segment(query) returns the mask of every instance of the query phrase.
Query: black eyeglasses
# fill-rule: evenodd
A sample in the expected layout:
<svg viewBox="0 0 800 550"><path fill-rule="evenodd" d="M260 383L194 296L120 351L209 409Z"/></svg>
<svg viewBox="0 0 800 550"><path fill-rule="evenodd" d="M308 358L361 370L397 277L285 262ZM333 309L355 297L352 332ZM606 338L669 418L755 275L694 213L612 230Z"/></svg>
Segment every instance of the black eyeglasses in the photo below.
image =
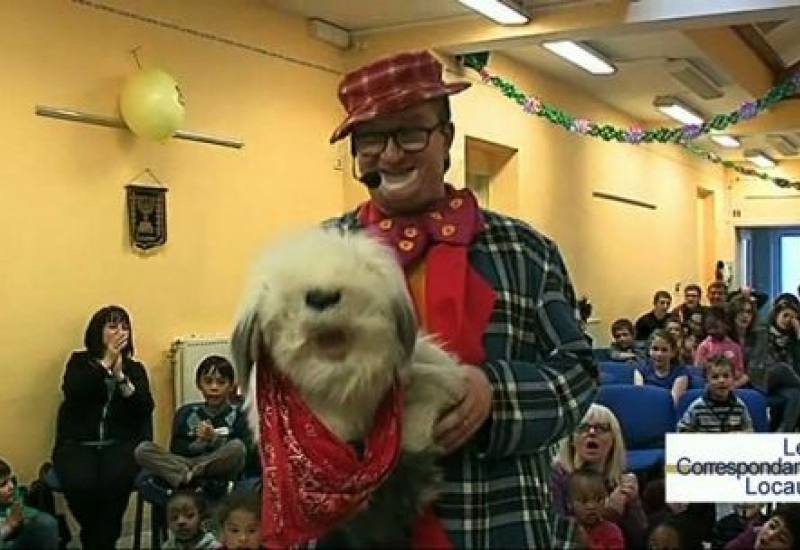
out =
<svg viewBox="0 0 800 550"><path fill-rule="evenodd" d="M429 144L431 135L447 123L440 121L430 128L422 127L403 127L383 132L369 131L354 133L352 137L352 148L354 154L379 155L383 153L387 147L389 138L405 153L415 153L423 151Z"/></svg>
<svg viewBox="0 0 800 550"><path fill-rule="evenodd" d="M586 434L593 430L599 434L605 434L610 432L611 428L610 424L606 423L588 423L584 422L579 424L577 428L577 432L581 434Z"/></svg>

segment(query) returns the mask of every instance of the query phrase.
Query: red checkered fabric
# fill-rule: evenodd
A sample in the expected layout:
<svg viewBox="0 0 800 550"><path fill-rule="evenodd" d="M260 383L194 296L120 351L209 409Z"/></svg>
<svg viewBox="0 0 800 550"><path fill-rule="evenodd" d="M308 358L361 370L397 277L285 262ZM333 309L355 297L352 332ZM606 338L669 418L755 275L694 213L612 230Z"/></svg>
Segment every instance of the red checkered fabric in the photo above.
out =
<svg viewBox="0 0 800 550"><path fill-rule="evenodd" d="M377 116L398 111L430 99L460 92L469 87L471 83L465 82L445 83L442 78L443 66L432 54L426 51L399 54L376 61L346 75L340 84L338 96L348 115L331 136L331 144L347 136L356 124L369 120Z"/></svg>

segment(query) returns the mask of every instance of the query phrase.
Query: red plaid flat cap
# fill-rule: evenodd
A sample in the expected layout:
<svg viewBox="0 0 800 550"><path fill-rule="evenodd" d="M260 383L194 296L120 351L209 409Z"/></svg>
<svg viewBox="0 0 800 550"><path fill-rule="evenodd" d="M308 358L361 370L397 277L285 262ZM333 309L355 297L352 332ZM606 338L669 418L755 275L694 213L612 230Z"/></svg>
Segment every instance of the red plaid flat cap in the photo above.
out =
<svg viewBox="0 0 800 550"><path fill-rule="evenodd" d="M443 66L432 54L426 51L403 53L381 59L345 75L339 86L338 96L348 115L334 132L329 141L333 143L347 136L356 124L366 121L381 115L398 111L427 100L461 92L470 86L469 82L445 83L442 78Z"/></svg>

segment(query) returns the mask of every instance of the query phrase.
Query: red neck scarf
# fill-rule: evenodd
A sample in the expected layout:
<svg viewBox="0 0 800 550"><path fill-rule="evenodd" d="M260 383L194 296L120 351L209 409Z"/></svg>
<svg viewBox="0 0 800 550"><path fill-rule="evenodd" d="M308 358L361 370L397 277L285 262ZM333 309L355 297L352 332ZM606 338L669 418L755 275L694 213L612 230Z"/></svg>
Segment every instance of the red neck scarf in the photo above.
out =
<svg viewBox="0 0 800 550"><path fill-rule="evenodd" d="M484 360L483 336L494 306L495 294L489 285L469 264L468 247L485 228L483 218L474 195L468 189L456 190L448 185L446 196L432 204L426 211L415 216L386 216L372 201L361 206L358 219L366 228L396 251L407 275L417 260L424 260L425 278L424 296L414 296L416 306L426 312L418 317L426 321L424 328L433 335L464 364L480 366ZM415 527L413 537L413 549L450 549L452 545L442 524L429 506Z"/></svg>
<svg viewBox="0 0 800 550"><path fill-rule="evenodd" d="M426 211L418 215L387 217L372 201L361 206L358 219L368 230L397 251L398 256L407 273L416 260L424 259L425 277L425 297L414 296L417 307L425 307L426 331L435 335L448 350L458 356L462 363L480 366L484 360L483 335L494 305L495 295L488 283L469 264L468 247L485 228L482 215L474 195L467 189L457 190L447 185L446 196L430 205Z"/></svg>
<svg viewBox="0 0 800 550"><path fill-rule="evenodd" d="M262 360L257 366L257 399L260 422L260 445L263 486L261 536L267 548L287 548L322 536L347 517L356 512L369 496L384 480L395 464L400 452L403 414L403 393L398 383L379 406L373 428L366 441L363 460L359 460L353 449L331 432L307 406L292 383L271 365Z"/></svg>

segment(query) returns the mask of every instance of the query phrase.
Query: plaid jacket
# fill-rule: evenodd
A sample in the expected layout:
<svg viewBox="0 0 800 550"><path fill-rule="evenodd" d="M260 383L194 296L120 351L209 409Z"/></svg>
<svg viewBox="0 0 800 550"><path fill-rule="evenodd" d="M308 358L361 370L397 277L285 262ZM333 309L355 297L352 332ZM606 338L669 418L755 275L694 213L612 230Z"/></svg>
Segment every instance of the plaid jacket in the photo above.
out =
<svg viewBox="0 0 800 550"><path fill-rule="evenodd" d="M484 337L487 361L483 366L494 389L493 410L489 420L472 442L443 461L445 481L437 509L455 547L460 549L519 548L568 548L576 545L572 523L555 515L552 509L549 484L554 444L574 430L594 398L595 386L587 371L592 365L591 350L578 325L574 291L561 255L553 242L521 222L489 211L483 211L487 228L470 247L469 261L497 293L495 307ZM347 229L360 228L355 211L326 222L326 226Z"/></svg>

